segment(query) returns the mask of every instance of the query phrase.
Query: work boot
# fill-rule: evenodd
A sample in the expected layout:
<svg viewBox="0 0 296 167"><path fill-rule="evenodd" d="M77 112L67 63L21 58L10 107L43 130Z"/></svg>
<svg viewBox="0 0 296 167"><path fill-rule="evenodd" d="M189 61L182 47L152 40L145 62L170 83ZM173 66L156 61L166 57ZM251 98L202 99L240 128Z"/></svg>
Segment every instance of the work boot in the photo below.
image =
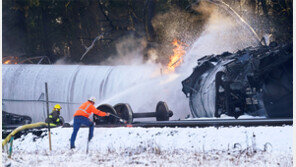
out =
<svg viewBox="0 0 296 167"><path fill-rule="evenodd" d="M75 147L75 145L72 145L70 141L70 149L74 149Z"/></svg>
<svg viewBox="0 0 296 167"><path fill-rule="evenodd" d="M88 138L89 143L92 139L92 136L91 138Z"/></svg>

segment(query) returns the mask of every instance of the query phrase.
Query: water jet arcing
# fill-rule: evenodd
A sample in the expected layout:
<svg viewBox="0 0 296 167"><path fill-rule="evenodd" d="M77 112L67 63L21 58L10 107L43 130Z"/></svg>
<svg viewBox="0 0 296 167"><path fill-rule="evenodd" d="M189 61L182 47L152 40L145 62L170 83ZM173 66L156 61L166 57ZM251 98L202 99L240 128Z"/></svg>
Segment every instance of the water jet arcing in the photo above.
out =
<svg viewBox="0 0 296 167"><path fill-rule="evenodd" d="M252 27L239 15L236 11L223 1L221 0L202 0L200 1L205 1L213 4L223 9L229 14L236 20L237 20L237 23L239 23L248 29L256 40L257 40L258 44L260 43L260 39L258 35Z"/></svg>

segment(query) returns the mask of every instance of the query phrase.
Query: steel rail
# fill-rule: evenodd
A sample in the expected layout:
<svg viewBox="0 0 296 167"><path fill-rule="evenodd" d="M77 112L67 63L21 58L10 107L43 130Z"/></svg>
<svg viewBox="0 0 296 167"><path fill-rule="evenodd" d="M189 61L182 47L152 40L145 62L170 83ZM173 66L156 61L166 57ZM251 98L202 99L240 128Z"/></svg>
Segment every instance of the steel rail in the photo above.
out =
<svg viewBox="0 0 296 167"><path fill-rule="evenodd" d="M136 123L133 124L133 127L138 127L136 126L143 127L219 127L240 126L248 127L253 126L275 126L292 125L293 123L293 119L206 119L202 120L192 120L172 121L151 122L142 122L138 124Z"/></svg>
<svg viewBox="0 0 296 167"><path fill-rule="evenodd" d="M151 121L135 122L131 124L125 124L121 123L113 124L103 124L95 125L95 127L104 127L108 128L119 127L142 127L146 128L153 127L224 127L239 126L246 127L267 126L274 126L293 125L293 119L291 118L284 118L280 119L209 119L187 120L182 120L160 121ZM13 129L18 127L19 125L5 125L4 124L3 129ZM63 126L63 128L72 128L73 126L71 125L69 126ZM80 126L83 128L87 128L87 126Z"/></svg>
<svg viewBox="0 0 296 167"><path fill-rule="evenodd" d="M161 121L153 121L139 122L135 122L131 124L105 124L95 125L95 127L111 127L109 128L116 127L143 127L147 128L152 127L220 127L241 126L245 127L266 126L278 126L289 125L293 125L293 119L291 118L284 118L282 119L210 119L188 120L183 120ZM68 126L71 127L73 126Z"/></svg>

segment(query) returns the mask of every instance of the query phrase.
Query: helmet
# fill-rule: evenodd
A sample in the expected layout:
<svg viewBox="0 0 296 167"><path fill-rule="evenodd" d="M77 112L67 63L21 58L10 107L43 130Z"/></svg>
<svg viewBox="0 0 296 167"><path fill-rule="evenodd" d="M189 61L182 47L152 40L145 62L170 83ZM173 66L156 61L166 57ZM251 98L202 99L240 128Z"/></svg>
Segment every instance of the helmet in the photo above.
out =
<svg viewBox="0 0 296 167"><path fill-rule="evenodd" d="M94 96L92 96L87 100L92 102L95 103L96 99Z"/></svg>
<svg viewBox="0 0 296 167"><path fill-rule="evenodd" d="M62 109L61 108L60 104L56 104L54 107L54 109L58 110Z"/></svg>

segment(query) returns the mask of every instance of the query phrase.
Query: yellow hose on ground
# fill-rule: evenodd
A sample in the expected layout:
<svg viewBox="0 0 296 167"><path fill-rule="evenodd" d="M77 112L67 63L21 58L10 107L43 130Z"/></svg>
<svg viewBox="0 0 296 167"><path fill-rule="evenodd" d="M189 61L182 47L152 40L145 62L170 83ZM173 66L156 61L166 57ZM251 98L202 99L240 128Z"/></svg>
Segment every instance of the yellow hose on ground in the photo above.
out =
<svg viewBox="0 0 296 167"><path fill-rule="evenodd" d="M4 148L4 147L8 142L10 140L11 136L13 136L20 131L27 129L39 127L43 126L47 126L48 124L44 122L39 122L37 123L24 125L17 128L10 133L5 139L2 143L2 148Z"/></svg>

